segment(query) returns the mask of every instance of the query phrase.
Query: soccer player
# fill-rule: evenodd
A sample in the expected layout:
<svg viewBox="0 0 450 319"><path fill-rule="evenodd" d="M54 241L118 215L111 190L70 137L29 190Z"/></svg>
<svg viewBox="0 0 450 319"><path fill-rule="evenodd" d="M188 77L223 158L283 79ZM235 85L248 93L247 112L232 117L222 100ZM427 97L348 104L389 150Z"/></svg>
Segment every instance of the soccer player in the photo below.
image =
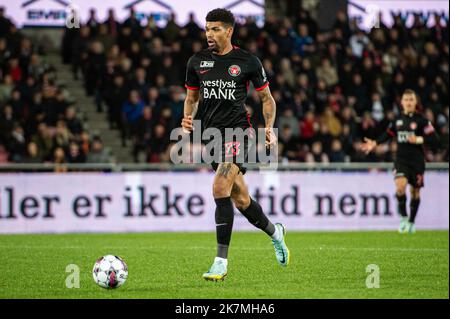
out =
<svg viewBox="0 0 450 319"><path fill-rule="evenodd" d="M398 144L398 148L396 158L394 164L394 168L396 191L396 195L398 202L398 211L402 218L399 228L399 233L415 233L415 228L414 224L420 203L420 190L424 185L425 157L423 147L424 143L436 145L437 139L434 128L430 122L417 112L418 99L416 93L412 90L408 89L402 94L401 105L404 111L398 118L388 125L386 132L376 140L366 138L361 148L368 155L376 146L387 141L391 138L395 137ZM410 205L410 214L408 219L406 205L407 200L406 193L406 189L408 182L410 185L411 196Z"/></svg>
<svg viewBox="0 0 450 319"><path fill-rule="evenodd" d="M182 121L182 127L184 131L193 131L193 118L201 120L202 129L217 128L224 137L225 128L235 129L240 128L244 130L251 127L244 103L246 99L248 82L251 81L261 97L265 126L266 146L273 147L277 141L273 129L276 112L275 101L271 95L264 69L259 59L248 52L232 45L231 38L233 33L235 20L233 14L225 9L214 9L206 15L206 35L208 48L193 55L188 61L185 86L188 90L184 105L184 117ZM216 205L215 215L217 247L217 256L209 270L202 275L204 279L214 281L223 280L227 274L227 256L231 237L234 216L233 203L240 212L256 227L263 231L272 238L278 263L282 266L288 266L290 254L284 240L286 231L284 225L278 223L274 225L265 215L260 205L250 197L247 186L243 177L246 171L245 167L232 156L227 158L227 154L235 155L249 150L241 144L223 140L222 148L225 156L222 161L213 161L212 166L216 173L213 184L213 194Z"/></svg>

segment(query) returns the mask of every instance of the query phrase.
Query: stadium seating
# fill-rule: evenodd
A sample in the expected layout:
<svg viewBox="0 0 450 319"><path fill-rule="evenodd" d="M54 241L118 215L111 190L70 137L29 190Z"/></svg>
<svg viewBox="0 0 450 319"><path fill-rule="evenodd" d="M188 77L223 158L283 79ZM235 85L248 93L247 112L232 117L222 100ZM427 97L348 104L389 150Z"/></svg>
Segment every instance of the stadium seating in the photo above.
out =
<svg viewBox="0 0 450 319"><path fill-rule="evenodd" d="M432 161L448 161L448 126L449 114L448 93L449 65L448 26L427 28L418 16L413 27L407 28L399 16L391 28L382 25L368 33L359 30L354 21L348 21L345 14L338 12L332 30L319 30L317 23L306 12L299 17L278 21L271 16L261 29L250 19L243 25L236 25L233 41L236 45L257 55L264 65L278 109L276 125L280 134L280 160L292 162L330 162L391 161L396 151L395 143L378 147L376 152L366 157L357 151L363 137L376 138L399 111L399 98L404 88L412 88L418 92L424 114L435 126L440 137L440 147L427 150L427 160ZM193 20L184 26L179 26L172 19L165 28L158 28L151 18L144 28L132 16L121 24L114 21L92 21L78 29L66 29L61 44L62 62L71 65L74 81L82 81L86 95L94 102L96 110L109 123L110 129L120 130L122 152L127 152L135 162L168 162L169 132L181 122L184 94L184 76L186 62L191 55L205 47L205 34ZM90 156L92 140L83 122L83 115L78 113L68 91L56 81L57 72L20 32L13 33L2 30L0 36L0 162L85 162L93 157L97 162L110 158L107 153L97 156ZM254 128L263 125L259 99L254 91L250 90L247 105ZM100 135L95 140L97 150L103 148Z"/></svg>

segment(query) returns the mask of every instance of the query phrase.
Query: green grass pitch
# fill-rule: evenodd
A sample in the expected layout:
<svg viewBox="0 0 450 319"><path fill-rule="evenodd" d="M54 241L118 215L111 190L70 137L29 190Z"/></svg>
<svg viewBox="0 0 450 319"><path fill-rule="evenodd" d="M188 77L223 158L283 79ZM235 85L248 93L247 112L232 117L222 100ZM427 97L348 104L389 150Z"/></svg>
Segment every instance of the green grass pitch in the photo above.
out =
<svg viewBox="0 0 450 319"><path fill-rule="evenodd" d="M210 265L215 254L215 233L158 233L102 234L28 235L0 235L0 298L258 298L449 298L449 231L419 231L413 235L402 235L392 232L288 232L286 241L291 251L291 264L286 269L277 265L271 241L262 232L237 232L233 234L229 259L228 276L225 281L216 283L203 280L201 275ZM129 276L125 285L115 290L105 290L95 285L90 272L96 259L105 254L114 254L123 257L129 268ZM66 289L66 267L69 263L80 266L80 288ZM380 268L380 288L366 288L366 266L374 263Z"/></svg>

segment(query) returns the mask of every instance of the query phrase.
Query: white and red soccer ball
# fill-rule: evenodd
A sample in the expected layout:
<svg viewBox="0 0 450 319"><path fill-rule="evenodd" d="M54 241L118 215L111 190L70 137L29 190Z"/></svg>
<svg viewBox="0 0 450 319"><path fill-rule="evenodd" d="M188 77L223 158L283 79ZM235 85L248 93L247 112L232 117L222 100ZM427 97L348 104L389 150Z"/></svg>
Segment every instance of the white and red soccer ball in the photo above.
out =
<svg viewBox="0 0 450 319"><path fill-rule="evenodd" d="M103 288L108 289L113 289L122 286L125 282L128 276L128 268L125 262L120 257L111 255L105 255L97 260L94 265L93 270L93 278L96 284Z"/></svg>

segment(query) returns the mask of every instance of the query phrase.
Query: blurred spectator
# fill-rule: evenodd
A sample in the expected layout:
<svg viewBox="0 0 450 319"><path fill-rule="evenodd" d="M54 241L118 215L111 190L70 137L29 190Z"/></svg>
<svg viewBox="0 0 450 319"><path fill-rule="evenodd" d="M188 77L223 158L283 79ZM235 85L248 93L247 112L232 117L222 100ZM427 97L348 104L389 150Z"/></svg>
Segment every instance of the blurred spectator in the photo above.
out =
<svg viewBox="0 0 450 319"><path fill-rule="evenodd" d="M308 111L305 116L303 121L300 123L301 131L301 139L303 143L310 145L317 131L318 131L319 125L315 119L314 117L314 113L312 111Z"/></svg>
<svg viewBox="0 0 450 319"><path fill-rule="evenodd" d="M332 66L329 59L325 58L324 60L323 58L321 65L317 68L316 72L318 80L323 80L328 87L332 87L338 83L338 76L336 68Z"/></svg>
<svg viewBox="0 0 450 319"><path fill-rule="evenodd" d="M101 139L97 137L93 139L91 149L87 156L87 162L90 163L108 163L110 162L110 158L108 154L104 148L103 143Z"/></svg>
<svg viewBox="0 0 450 319"><path fill-rule="evenodd" d="M9 137L14 127L15 121L13 110L13 108L9 105L5 105L2 110L2 112L0 115L0 143L1 143L5 144Z"/></svg>
<svg viewBox="0 0 450 319"><path fill-rule="evenodd" d="M82 151L84 154L88 154L91 148L91 144L89 132L83 131L80 135L80 147Z"/></svg>
<svg viewBox="0 0 450 319"><path fill-rule="evenodd" d="M364 48L370 43L369 39L362 30L357 30L355 34L351 36L349 41L353 55L358 58L362 58Z"/></svg>
<svg viewBox="0 0 450 319"><path fill-rule="evenodd" d="M335 115L330 107L327 107L325 110L323 115L321 119L322 124L323 124L328 128L330 133L333 137L337 137L341 135L342 129L341 121Z"/></svg>
<svg viewBox="0 0 450 319"><path fill-rule="evenodd" d="M63 172L67 172L68 169L66 163L67 165L67 161L64 149L60 147L57 147L54 151L53 153L52 162L56 164L55 167L55 172L61 173Z"/></svg>
<svg viewBox="0 0 450 319"><path fill-rule="evenodd" d="M38 126L36 134L32 136L31 141L36 144L38 148L39 156L45 161L51 160L52 152L55 146L55 142L51 131L45 123L41 122Z"/></svg>
<svg viewBox="0 0 450 319"><path fill-rule="evenodd" d="M279 138L282 143L283 146L281 155L286 158L290 161L298 161L299 155L299 146L298 139L293 134L291 126L287 124L286 124L282 127Z"/></svg>
<svg viewBox="0 0 450 319"><path fill-rule="evenodd" d="M89 151L89 137L83 135L83 124L78 115L74 106L69 103L70 94L62 84L58 85L54 67L47 63L45 59L36 54L36 49L31 40L20 32L9 20L3 16L3 10L0 14L0 27L9 25L5 35L0 35L0 144L2 151L1 157L11 162L19 162L30 163L59 161L62 163L67 160L66 155L70 158L70 162L84 162L83 156ZM86 44L90 42L88 29L84 33ZM86 71L85 66L79 61L78 67ZM77 152L77 144L80 143L81 147ZM103 62L99 65L103 69ZM71 38L76 42L75 37ZM67 54L63 49L62 53Z"/></svg>
<svg viewBox="0 0 450 319"><path fill-rule="evenodd" d="M26 154L27 145L26 144L25 133L23 129L19 124L15 124L12 132L9 139L6 144L8 149L11 153L11 157L10 160L16 162L20 162Z"/></svg>
<svg viewBox="0 0 450 319"><path fill-rule="evenodd" d="M66 124L63 120L59 120L57 123L56 128L54 139L55 143L55 145L61 147L66 148L68 147L71 140L73 140L73 135L68 129Z"/></svg>
<svg viewBox="0 0 450 319"><path fill-rule="evenodd" d="M111 86L112 86L105 98L106 103L108 107L108 118L111 128L122 128L122 106L124 102L127 98L128 94L127 88L125 86L124 77L118 73L114 78L114 80Z"/></svg>
<svg viewBox="0 0 450 319"><path fill-rule="evenodd" d="M290 129L290 133L295 137L299 137L300 133L300 128L298 122L298 121L294 116L293 111L290 109L286 109L279 118L278 121L278 126L284 128L282 127L288 126Z"/></svg>
<svg viewBox="0 0 450 319"><path fill-rule="evenodd" d="M345 11L338 11L331 30L320 30L308 11L302 9L291 17L276 18L268 15L263 28L259 29L251 18L236 26L233 43L259 57L265 69L278 110L276 124L280 131L280 156L286 161L305 161L320 162L345 160L358 161L386 161L395 158L396 146L393 142L377 149L375 153L365 156L357 150L364 137L374 137L384 131L388 123L401 112L400 100L403 90L410 88L417 90L423 112L433 122L442 141L440 147L427 150L427 159L433 161L448 160L448 142L449 68L448 21L438 18L438 25L430 28L416 17L412 27L406 27L403 18L395 15L393 27L383 25L368 32L358 29L355 21L348 21ZM117 21L111 9L105 22L98 21L94 10L88 22L79 29L66 29L62 41L63 62L72 64L74 78L82 77L87 94L91 95L99 112L106 104L110 126L121 130L123 144L132 136L134 158L139 161L142 153L147 154L147 161L156 162L169 160L169 134L174 127L178 127L183 114L184 76L187 59L205 47L205 33L197 24L193 13L185 26L179 26L173 14L165 28L158 27L154 16L149 16L147 21L138 21L135 10L130 8L130 14L123 23ZM58 161L69 156L69 143L78 142L80 154L89 154L91 146L89 133L83 131L83 124L67 99L63 88L57 85L54 69L38 54L33 42L18 30L5 15L4 9L0 9L0 136L1 156L10 160L24 157L23 146L18 152L11 149L13 134L16 142L23 136L27 145L34 142L43 161L52 161L58 146L64 147L58 152ZM264 127L259 97L250 85L246 104L254 127Z"/></svg>
<svg viewBox="0 0 450 319"><path fill-rule="evenodd" d="M299 25L298 26L298 34L295 35L294 42L294 49L296 53L303 57L308 55L314 51L314 40L309 34L308 26L305 24L301 24Z"/></svg>
<svg viewBox="0 0 450 319"><path fill-rule="evenodd" d="M96 9L92 8L89 11L89 17L86 23L86 25L90 28L92 36L98 35L97 34L97 32L99 27L99 23L96 16Z"/></svg>
<svg viewBox="0 0 450 319"><path fill-rule="evenodd" d="M150 141L149 150L147 161L150 162L162 162L162 157L166 150L169 144L168 134L165 127L161 124L157 124L154 129L153 137Z"/></svg>
<svg viewBox="0 0 450 319"><path fill-rule="evenodd" d="M81 134L83 128L81 120L76 117L76 112L75 108L72 106L66 109L65 116L65 120L68 128L70 132L71 133L76 136Z"/></svg>
<svg viewBox="0 0 450 319"><path fill-rule="evenodd" d="M152 136L155 124L155 119L153 115L153 109L147 105L143 110L143 117L139 118L133 130L133 140L134 144L133 153L133 157L135 162L139 162L139 154L146 151L146 149L151 143Z"/></svg>
<svg viewBox="0 0 450 319"><path fill-rule="evenodd" d="M2 103L8 100L9 100L11 93L13 89L13 79L11 75L7 74L4 77L3 81L0 85L0 103Z"/></svg>
<svg viewBox="0 0 450 319"><path fill-rule="evenodd" d="M144 102L141 99L139 94L137 90L130 90L129 97L127 101L125 101L122 107L122 117L123 121L122 134L122 143L125 147L126 141L130 136L131 127L133 126L142 115L143 110L144 106Z"/></svg>
<svg viewBox="0 0 450 319"><path fill-rule="evenodd" d="M1 38L7 35L10 29L13 25L10 19L5 16L5 9L4 7L0 7L0 38Z"/></svg>
<svg viewBox="0 0 450 319"><path fill-rule="evenodd" d="M42 158L39 154L39 150L37 144L33 142L30 142L27 146L27 152L26 156L24 156L21 162L24 163L42 163Z"/></svg>
<svg viewBox="0 0 450 319"><path fill-rule="evenodd" d="M346 158L345 159L345 154L342 148L342 144L340 140L338 139L334 139L332 142L331 151L329 157L330 162L345 162Z"/></svg>
<svg viewBox="0 0 450 319"><path fill-rule="evenodd" d="M316 141L312 144L311 151L306 155L306 159L305 159L307 163L329 163L329 159L326 153L324 152L323 151L323 147L321 142L320 141Z"/></svg>
<svg viewBox="0 0 450 319"><path fill-rule="evenodd" d="M85 163L86 161L86 156L80 148L79 144L77 142L73 141L71 142L70 142L67 155L67 159L69 163Z"/></svg>

